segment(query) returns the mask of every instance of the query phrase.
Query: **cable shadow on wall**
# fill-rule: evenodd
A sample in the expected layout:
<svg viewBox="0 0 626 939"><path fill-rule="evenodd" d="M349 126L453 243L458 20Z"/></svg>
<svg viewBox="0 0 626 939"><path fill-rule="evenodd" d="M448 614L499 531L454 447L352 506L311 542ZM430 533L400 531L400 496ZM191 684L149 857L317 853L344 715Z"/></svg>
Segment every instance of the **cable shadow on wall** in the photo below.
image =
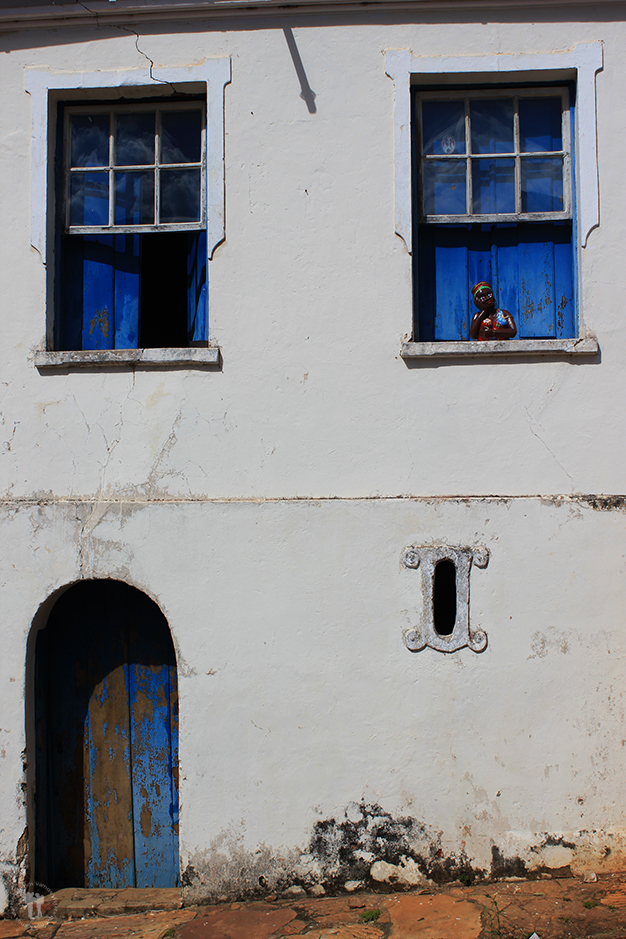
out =
<svg viewBox="0 0 626 939"><path fill-rule="evenodd" d="M290 27L282 27L289 50L301 88L301 95L307 106L309 113L313 114L317 112L317 108L315 102L316 94L310 87L302 61L298 50L293 32Z"/></svg>

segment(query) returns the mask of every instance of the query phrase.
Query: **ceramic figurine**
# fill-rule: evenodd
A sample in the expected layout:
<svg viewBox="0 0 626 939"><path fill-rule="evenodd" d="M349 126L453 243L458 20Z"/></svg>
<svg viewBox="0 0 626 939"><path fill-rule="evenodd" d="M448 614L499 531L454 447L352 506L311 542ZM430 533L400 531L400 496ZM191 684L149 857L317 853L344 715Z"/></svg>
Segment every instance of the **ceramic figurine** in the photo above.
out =
<svg viewBox="0 0 626 939"><path fill-rule="evenodd" d="M491 285L485 282L480 282L472 288L472 293L477 310L473 317L470 327L470 339L481 341L509 339L515 337L517 330L514 320L510 312L496 308L496 302Z"/></svg>

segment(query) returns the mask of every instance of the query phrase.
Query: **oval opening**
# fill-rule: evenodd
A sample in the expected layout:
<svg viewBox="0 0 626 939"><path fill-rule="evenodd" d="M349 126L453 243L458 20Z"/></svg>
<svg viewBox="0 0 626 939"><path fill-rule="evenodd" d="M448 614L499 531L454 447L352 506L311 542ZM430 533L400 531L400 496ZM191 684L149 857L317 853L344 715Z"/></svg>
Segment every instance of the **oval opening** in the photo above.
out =
<svg viewBox="0 0 626 939"><path fill-rule="evenodd" d="M437 633L443 636L451 635L455 626L457 601L456 594L456 569L454 563L447 558L437 563L434 574L434 589L433 602L434 626Z"/></svg>

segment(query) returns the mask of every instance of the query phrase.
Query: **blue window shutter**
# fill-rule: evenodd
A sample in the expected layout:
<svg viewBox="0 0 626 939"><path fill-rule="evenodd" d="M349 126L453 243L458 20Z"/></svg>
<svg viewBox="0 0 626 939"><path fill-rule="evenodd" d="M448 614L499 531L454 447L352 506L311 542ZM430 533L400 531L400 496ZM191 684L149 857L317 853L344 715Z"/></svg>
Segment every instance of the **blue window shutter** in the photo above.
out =
<svg viewBox="0 0 626 939"><path fill-rule="evenodd" d="M551 227L541 225L524 234L518 249L519 276L518 287L517 329L520 338L552 338L556 335L554 295L554 246L550 231L545 230Z"/></svg>
<svg viewBox="0 0 626 939"><path fill-rule="evenodd" d="M556 317L556 338L567 338L577 335L575 311L575 274L574 257L567 226L563 226L561 229L557 230L554 245L555 293Z"/></svg>
<svg viewBox="0 0 626 939"><path fill-rule="evenodd" d="M435 337L442 335L460 335L469 328L469 323L466 324L467 314L467 290L468 268L467 233L464 229L441 229L435 243L435 271L436 285L435 290L437 298L446 297L445 303L437 302L434 320Z"/></svg>
<svg viewBox="0 0 626 939"><path fill-rule="evenodd" d="M188 236L187 281L187 328L188 342L190 346L205 345L208 341L207 267L207 243L206 230L198 232L190 232Z"/></svg>
<svg viewBox="0 0 626 939"><path fill-rule="evenodd" d="M64 238L62 274L62 313L61 346L68 350L91 349L136 348L138 343L140 266L140 235L106 235L74 236Z"/></svg>
<svg viewBox="0 0 626 939"><path fill-rule="evenodd" d="M418 236L417 301L418 320L415 337L423 341L469 340L469 325L474 312L471 289L474 284L483 280L492 283L499 308L510 310L516 322L519 338L546 338L575 336L572 230L569 222L549 222L494 225L421 225Z"/></svg>
<svg viewBox="0 0 626 939"><path fill-rule="evenodd" d="M61 283L59 307L60 320L57 324L57 331L59 348L70 351L82 349L83 295L83 238L79 236L66 236L63 240L62 250Z"/></svg>
<svg viewBox="0 0 626 939"><path fill-rule="evenodd" d="M114 244L114 237L107 235L90 235L83 238L83 288L82 349L87 350L114 349Z"/></svg>
<svg viewBox="0 0 626 939"><path fill-rule="evenodd" d="M140 235L115 235L114 269L114 347L120 349L138 348L139 324L140 259Z"/></svg>

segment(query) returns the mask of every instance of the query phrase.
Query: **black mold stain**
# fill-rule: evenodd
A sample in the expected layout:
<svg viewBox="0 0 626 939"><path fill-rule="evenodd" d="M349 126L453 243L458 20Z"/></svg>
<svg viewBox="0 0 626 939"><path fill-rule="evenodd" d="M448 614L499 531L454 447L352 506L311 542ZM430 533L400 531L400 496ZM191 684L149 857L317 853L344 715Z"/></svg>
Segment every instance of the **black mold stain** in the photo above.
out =
<svg viewBox="0 0 626 939"><path fill-rule="evenodd" d="M192 864L188 864L181 876L181 887L191 887L199 881L199 876Z"/></svg>
<svg viewBox="0 0 626 939"><path fill-rule="evenodd" d="M558 846L574 850L577 846L575 844L564 840L563 836L547 835L544 841L541 843L540 848L551 846Z"/></svg>
<svg viewBox="0 0 626 939"><path fill-rule="evenodd" d="M510 876L526 877L528 872L525 863L518 857L505 858L495 844L491 849L492 855L491 874L492 878L496 878Z"/></svg>
<svg viewBox="0 0 626 939"><path fill-rule="evenodd" d="M361 803L354 814L362 816L355 821L348 818L339 822L332 818L316 823L307 852L317 859L325 872L324 884L332 889L340 888L348 881L366 881L369 887L383 891L396 891L403 886L397 882L381 883L371 881L369 871L374 861L382 861L395 865L401 864L402 859L412 858L422 874L437 883L444 883L459 879L468 885L485 876L483 871L473 869L466 855L443 857L439 837L432 837L424 825L411 817L394 818L377 804ZM425 852L417 852L413 846L416 842L429 845Z"/></svg>
<svg viewBox="0 0 626 939"><path fill-rule="evenodd" d="M586 503L595 510L604 511L622 511L626 510L626 496L622 495L612 495L608 496L593 494L579 495L579 500Z"/></svg>
<svg viewBox="0 0 626 939"><path fill-rule="evenodd" d="M17 869L13 872L6 871L2 873L2 880L6 889L8 901L7 906L3 914L4 918L9 919L17 918L19 911L23 904L23 900L20 897L17 883L18 879Z"/></svg>

